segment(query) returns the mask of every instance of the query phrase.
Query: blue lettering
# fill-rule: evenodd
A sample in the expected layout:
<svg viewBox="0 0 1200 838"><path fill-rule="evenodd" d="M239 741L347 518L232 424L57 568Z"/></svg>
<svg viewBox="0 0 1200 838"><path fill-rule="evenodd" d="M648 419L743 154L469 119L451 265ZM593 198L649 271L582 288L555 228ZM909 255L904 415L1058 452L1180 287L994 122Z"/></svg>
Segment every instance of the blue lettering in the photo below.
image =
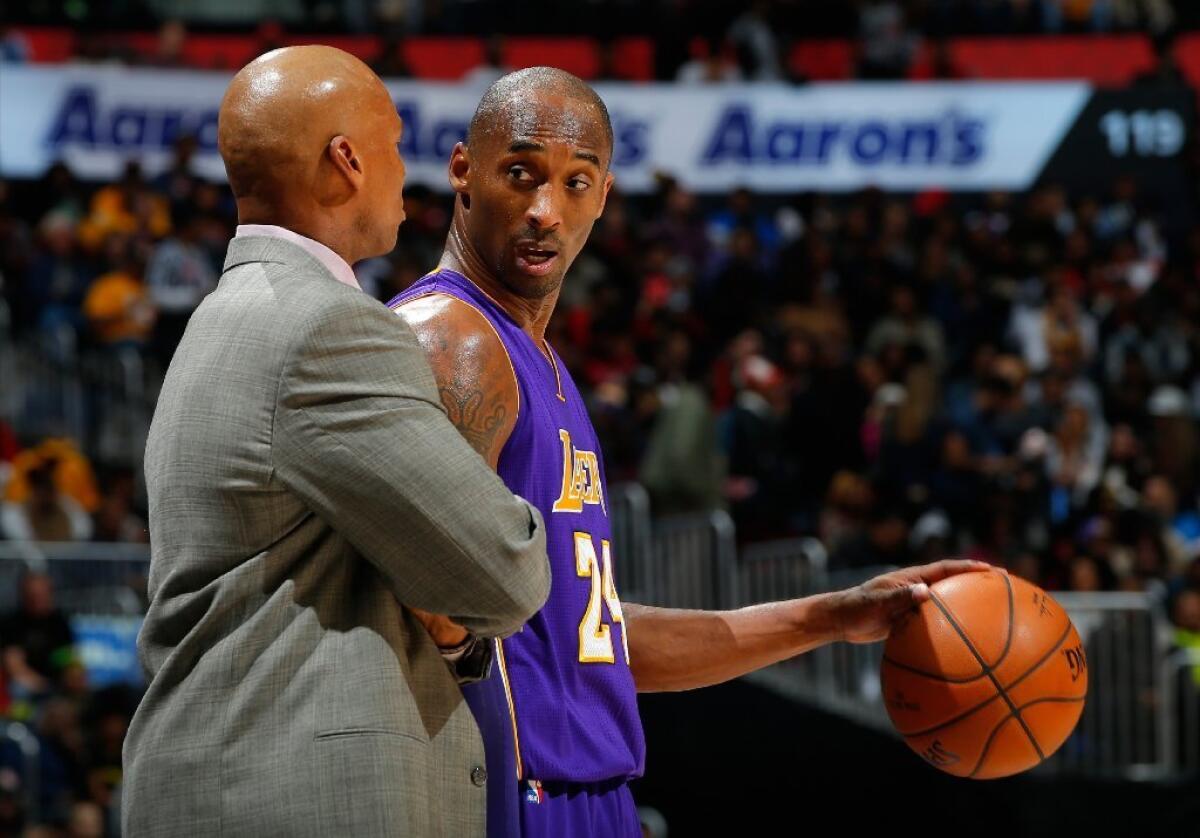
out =
<svg viewBox="0 0 1200 838"><path fill-rule="evenodd" d="M95 98L92 90L82 87L75 87L68 91L46 140L50 146L56 147L69 143L76 143L88 146L94 146L96 142L95 117Z"/></svg>
<svg viewBox="0 0 1200 838"><path fill-rule="evenodd" d="M210 110L202 113L192 131L197 141L198 149L203 152L210 153L216 152L218 147L217 141L218 137L218 111Z"/></svg>
<svg viewBox="0 0 1200 838"><path fill-rule="evenodd" d="M985 126L983 122L978 120L965 120L956 125L954 133L955 145L954 152L950 161L952 165L959 166L969 165L979 160L984 152L984 135Z"/></svg>
<svg viewBox="0 0 1200 838"><path fill-rule="evenodd" d="M817 162L824 163L828 159L833 142L837 138L841 131L841 126L834 124L821 125L817 144L816 155Z"/></svg>
<svg viewBox="0 0 1200 838"><path fill-rule="evenodd" d="M423 117L419 103L412 101L396 102L397 112L403 123L403 132L400 144L400 152L405 159L411 161L447 161L456 143L466 140L467 124L462 121L447 119L429 124Z"/></svg>
<svg viewBox="0 0 1200 838"><path fill-rule="evenodd" d="M778 124L768 132L766 146L768 158L773 162L789 162L799 160L802 154L803 145L804 127L800 125Z"/></svg>
<svg viewBox="0 0 1200 838"><path fill-rule="evenodd" d="M613 166L630 166L635 165L643 160L647 153L647 133L650 125L641 121L623 120L617 119L615 128L614 139Z"/></svg>
<svg viewBox="0 0 1200 838"><path fill-rule="evenodd" d="M400 143L401 155L405 158L415 158L419 156L420 152L418 144L420 123L416 104L409 102L396 102L396 108L403 124L403 131Z"/></svg>
<svg viewBox="0 0 1200 838"><path fill-rule="evenodd" d="M143 110L128 108L121 108L114 111L109 128L109 140L115 148L140 147L145 144L147 121L147 113Z"/></svg>
<svg viewBox="0 0 1200 838"><path fill-rule="evenodd" d="M167 149L183 133L190 132L196 136L200 149L205 152L216 152L218 111L208 110L189 112L177 109L156 110L151 108L129 105L118 106L107 112L98 110L95 89L79 86L68 91L46 137L47 144L56 149L69 145L93 149L108 148L124 151Z"/></svg>
<svg viewBox="0 0 1200 838"><path fill-rule="evenodd" d="M858 162L869 165L880 163L888 152L889 142L889 137L886 125L878 122L864 123L859 129L850 146L852 157Z"/></svg>
<svg viewBox="0 0 1200 838"><path fill-rule="evenodd" d="M754 159L752 143L752 127L751 114L747 108L734 106L727 109L722 116L707 147L702 156L702 163L712 165L729 160L734 162L749 163Z"/></svg>
<svg viewBox="0 0 1200 838"><path fill-rule="evenodd" d="M184 113L177 111L169 111L164 114L155 140L160 147L168 147L183 133L182 128Z"/></svg>
<svg viewBox="0 0 1200 838"><path fill-rule="evenodd" d="M466 140L467 126L461 123L449 121L439 122L435 127L433 139L433 153L436 158L448 160L456 143Z"/></svg>
<svg viewBox="0 0 1200 838"><path fill-rule="evenodd" d="M932 164L937 160L940 147L941 132L936 124L913 123L905 126L900 145L900 161L907 163L919 158L928 164ZM924 154L920 154L913 147L919 148Z"/></svg>
<svg viewBox="0 0 1200 838"><path fill-rule="evenodd" d="M900 165L971 165L983 156L986 138L986 124L981 120L964 118L953 110L928 120L890 122L878 119L855 122L812 122L779 120L756 123L748 106L733 106L723 111L700 159L703 165L718 165L727 162L745 164L764 162L781 165L803 163L827 164L840 154L859 166Z"/></svg>

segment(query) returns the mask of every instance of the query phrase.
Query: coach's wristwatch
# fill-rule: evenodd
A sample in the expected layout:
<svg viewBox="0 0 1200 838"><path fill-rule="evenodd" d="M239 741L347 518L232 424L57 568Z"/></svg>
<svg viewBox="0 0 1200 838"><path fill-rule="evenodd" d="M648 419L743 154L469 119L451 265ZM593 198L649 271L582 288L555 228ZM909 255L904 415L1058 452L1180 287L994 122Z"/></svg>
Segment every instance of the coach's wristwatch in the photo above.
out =
<svg viewBox="0 0 1200 838"><path fill-rule="evenodd" d="M469 633L467 638L461 643L453 647L438 649L459 684L473 683L485 679L490 673L493 656L493 645L491 641Z"/></svg>

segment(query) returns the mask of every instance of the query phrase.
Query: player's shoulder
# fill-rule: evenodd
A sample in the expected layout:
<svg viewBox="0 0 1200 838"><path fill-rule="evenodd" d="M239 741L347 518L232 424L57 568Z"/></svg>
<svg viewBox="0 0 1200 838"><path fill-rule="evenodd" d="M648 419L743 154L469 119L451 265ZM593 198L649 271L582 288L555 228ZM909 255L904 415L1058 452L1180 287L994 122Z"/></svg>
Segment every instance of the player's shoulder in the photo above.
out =
<svg viewBox="0 0 1200 838"><path fill-rule="evenodd" d="M429 355L451 355L462 362L504 361L507 366L508 353L500 334L486 315L473 305L450 294L434 292L392 306L392 310L409 324Z"/></svg>
<svg viewBox="0 0 1200 838"><path fill-rule="evenodd" d="M444 328L452 327L462 331L478 330L482 327L487 328L490 324L485 315L474 306L458 297L445 291L430 291L390 305L391 309L411 324L436 324Z"/></svg>
<svg viewBox="0 0 1200 838"><path fill-rule="evenodd" d="M408 323L425 352L437 383L442 402L450 420L495 469L500 453L514 429L521 409L521 397L515 369L505 345L491 321L473 305L449 294L433 293L393 306L393 311Z"/></svg>
<svg viewBox="0 0 1200 838"><path fill-rule="evenodd" d="M486 380L491 386L510 391L515 395L517 390L516 373L507 348L493 323L474 305L450 294L434 292L394 305L392 310L406 321L417 337L429 358L437 377L474 378Z"/></svg>

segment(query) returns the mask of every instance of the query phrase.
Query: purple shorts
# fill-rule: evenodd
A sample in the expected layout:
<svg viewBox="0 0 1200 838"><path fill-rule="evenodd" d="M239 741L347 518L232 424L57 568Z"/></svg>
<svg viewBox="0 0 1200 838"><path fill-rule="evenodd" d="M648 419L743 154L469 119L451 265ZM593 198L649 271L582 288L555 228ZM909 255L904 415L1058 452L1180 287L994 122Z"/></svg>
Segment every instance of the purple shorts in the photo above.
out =
<svg viewBox="0 0 1200 838"><path fill-rule="evenodd" d="M520 831L523 838L641 838L642 832L635 804L627 782L621 780L602 783L560 783L538 784L532 781L521 781L519 788L520 797L519 806Z"/></svg>
<svg viewBox="0 0 1200 838"><path fill-rule="evenodd" d="M625 778L595 783L558 782L539 784L517 779L515 752L511 721L501 679L494 673L490 678L464 686L463 692L479 726L485 748L487 773L487 838L641 838L642 832L634 801Z"/></svg>

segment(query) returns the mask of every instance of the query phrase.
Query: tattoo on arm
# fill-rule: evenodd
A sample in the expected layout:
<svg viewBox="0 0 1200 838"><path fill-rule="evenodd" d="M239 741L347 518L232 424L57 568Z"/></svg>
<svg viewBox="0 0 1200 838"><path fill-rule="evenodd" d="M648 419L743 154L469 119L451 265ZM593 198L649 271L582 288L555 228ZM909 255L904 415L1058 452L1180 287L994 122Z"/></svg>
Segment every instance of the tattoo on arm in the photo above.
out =
<svg viewBox="0 0 1200 838"><path fill-rule="evenodd" d="M519 409L519 394L515 376L500 338L479 311L450 297L432 296L407 303L396 311L410 323L427 356L437 385L440 402L451 422L467 441L493 468L497 467L501 451L513 429Z"/></svg>
<svg viewBox="0 0 1200 838"><path fill-rule="evenodd" d="M490 456L499 431L504 427L507 411L502 401L494 397L485 405L485 393L476 385L456 378L439 388L441 401L447 412L448 417L472 447L486 459Z"/></svg>

